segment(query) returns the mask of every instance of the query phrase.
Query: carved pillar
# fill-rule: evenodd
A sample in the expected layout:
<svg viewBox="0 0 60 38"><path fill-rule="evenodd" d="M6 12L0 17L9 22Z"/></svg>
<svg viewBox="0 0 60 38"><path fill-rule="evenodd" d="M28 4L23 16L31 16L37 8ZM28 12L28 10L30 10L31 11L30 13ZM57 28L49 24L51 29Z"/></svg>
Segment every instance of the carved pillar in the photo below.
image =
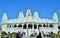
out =
<svg viewBox="0 0 60 38"><path fill-rule="evenodd" d="M25 24L22 24L22 28L23 30L23 25Z"/></svg>
<svg viewBox="0 0 60 38"><path fill-rule="evenodd" d="M34 30L34 23L32 23L32 26Z"/></svg>
<svg viewBox="0 0 60 38"><path fill-rule="evenodd" d="M23 31L23 25L25 24L22 24L22 33Z"/></svg>
<svg viewBox="0 0 60 38"><path fill-rule="evenodd" d="M37 30L38 28L38 23L37 25Z"/></svg>
<svg viewBox="0 0 60 38"><path fill-rule="evenodd" d="M34 29L34 23L32 23L33 29L33 34L35 30Z"/></svg>
<svg viewBox="0 0 60 38"><path fill-rule="evenodd" d="M44 29L43 24L41 24L42 26L42 32Z"/></svg>
<svg viewBox="0 0 60 38"><path fill-rule="evenodd" d="M27 37L28 35L28 22L27 24Z"/></svg>

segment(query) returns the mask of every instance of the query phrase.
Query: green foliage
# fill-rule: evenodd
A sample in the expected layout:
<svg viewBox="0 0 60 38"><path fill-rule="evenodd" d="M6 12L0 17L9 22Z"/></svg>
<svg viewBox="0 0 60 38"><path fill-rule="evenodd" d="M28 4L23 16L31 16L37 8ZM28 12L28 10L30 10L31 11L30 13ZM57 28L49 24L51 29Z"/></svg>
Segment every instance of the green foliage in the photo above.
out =
<svg viewBox="0 0 60 38"><path fill-rule="evenodd" d="M2 37L3 36L7 35L7 33L3 31L1 33Z"/></svg>
<svg viewBox="0 0 60 38"><path fill-rule="evenodd" d="M11 33L14 34L16 34L16 32Z"/></svg>
<svg viewBox="0 0 60 38"><path fill-rule="evenodd" d="M60 34L60 31L56 32L59 34Z"/></svg>
<svg viewBox="0 0 60 38"><path fill-rule="evenodd" d="M15 32L11 33L12 38L13 37L16 37L16 34L18 33Z"/></svg>
<svg viewBox="0 0 60 38"><path fill-rule="evenodd" d="M53 35L53 34L52 30L49 34L49 35Z"/></svg>

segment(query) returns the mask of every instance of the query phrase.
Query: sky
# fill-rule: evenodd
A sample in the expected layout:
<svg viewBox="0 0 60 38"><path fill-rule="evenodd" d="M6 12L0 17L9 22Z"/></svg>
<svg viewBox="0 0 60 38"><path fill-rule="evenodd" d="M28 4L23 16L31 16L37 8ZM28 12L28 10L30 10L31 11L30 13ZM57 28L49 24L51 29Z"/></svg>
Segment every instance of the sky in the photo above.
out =
<svg viewBox="0 0 60 38"><path fill-rule="evenodd" d="M28 8L29 7L31 11L32 17L34 13L34 10L37 10L40 18L45 18L52 19L54 11L56 8L56 12L58 16L59 24L60 22L59 18L60 20L60 0L0 0L0 23L2 21L2 17L5 9L6 11L6 13L8 17L8 19L11 19L18 18L18 16L21 8L25 17L26 13L26 12Z"/></svg>

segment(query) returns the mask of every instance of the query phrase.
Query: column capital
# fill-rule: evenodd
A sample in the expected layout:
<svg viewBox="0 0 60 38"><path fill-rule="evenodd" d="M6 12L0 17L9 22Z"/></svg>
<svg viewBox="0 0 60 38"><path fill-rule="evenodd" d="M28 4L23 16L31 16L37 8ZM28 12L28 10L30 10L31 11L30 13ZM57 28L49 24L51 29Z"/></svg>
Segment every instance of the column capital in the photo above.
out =
<svg viewBox="0 0 60 38"><path fill-rule="evenodd" d="M22 25L24 25L23 22Z"/></svg>
<svg viewBox="0 0 60 38"><path fill-rule="evenodd" d="M38 23L37 25L39 25Z"/></svg>

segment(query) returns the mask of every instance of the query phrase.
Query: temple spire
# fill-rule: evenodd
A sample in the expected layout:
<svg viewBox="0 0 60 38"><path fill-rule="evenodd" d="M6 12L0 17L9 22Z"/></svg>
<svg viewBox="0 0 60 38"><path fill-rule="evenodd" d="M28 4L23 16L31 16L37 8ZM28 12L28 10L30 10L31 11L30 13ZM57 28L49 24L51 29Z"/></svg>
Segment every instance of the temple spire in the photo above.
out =
<svg viewBox="0 0 60 38"><path fill-rule="evenodd" d="M31 12L29 6L26 13L26 17L29 16L31 16Z"/></svg>
<svg viewBox="0 0 60 38"><path fill-rule="evenodd" d="M6 11L5 9L2 17L2 21L5 22L8 20L7 13L6 15Z"/></svg>
<svg viewBox="0 0 60 38"><path fill-rule="evenodd" d="M23 9L20 9L20 12L18 18L19 19L25 18L24 17L22 10Z"/></svg>
<svg viewBox="0 0 60 38"><path fill-rule="evenodd" d="M54 11L53 18L54 21L58 22L58 17L56 12L56 8Z"/></svg>
<svg viewBox="0 0 60 38"><path fill-rule="evenodd" d="M34 12L34 16L32 17L36 18L40 18L39 17L37 10L35 8Z"/></svg>

